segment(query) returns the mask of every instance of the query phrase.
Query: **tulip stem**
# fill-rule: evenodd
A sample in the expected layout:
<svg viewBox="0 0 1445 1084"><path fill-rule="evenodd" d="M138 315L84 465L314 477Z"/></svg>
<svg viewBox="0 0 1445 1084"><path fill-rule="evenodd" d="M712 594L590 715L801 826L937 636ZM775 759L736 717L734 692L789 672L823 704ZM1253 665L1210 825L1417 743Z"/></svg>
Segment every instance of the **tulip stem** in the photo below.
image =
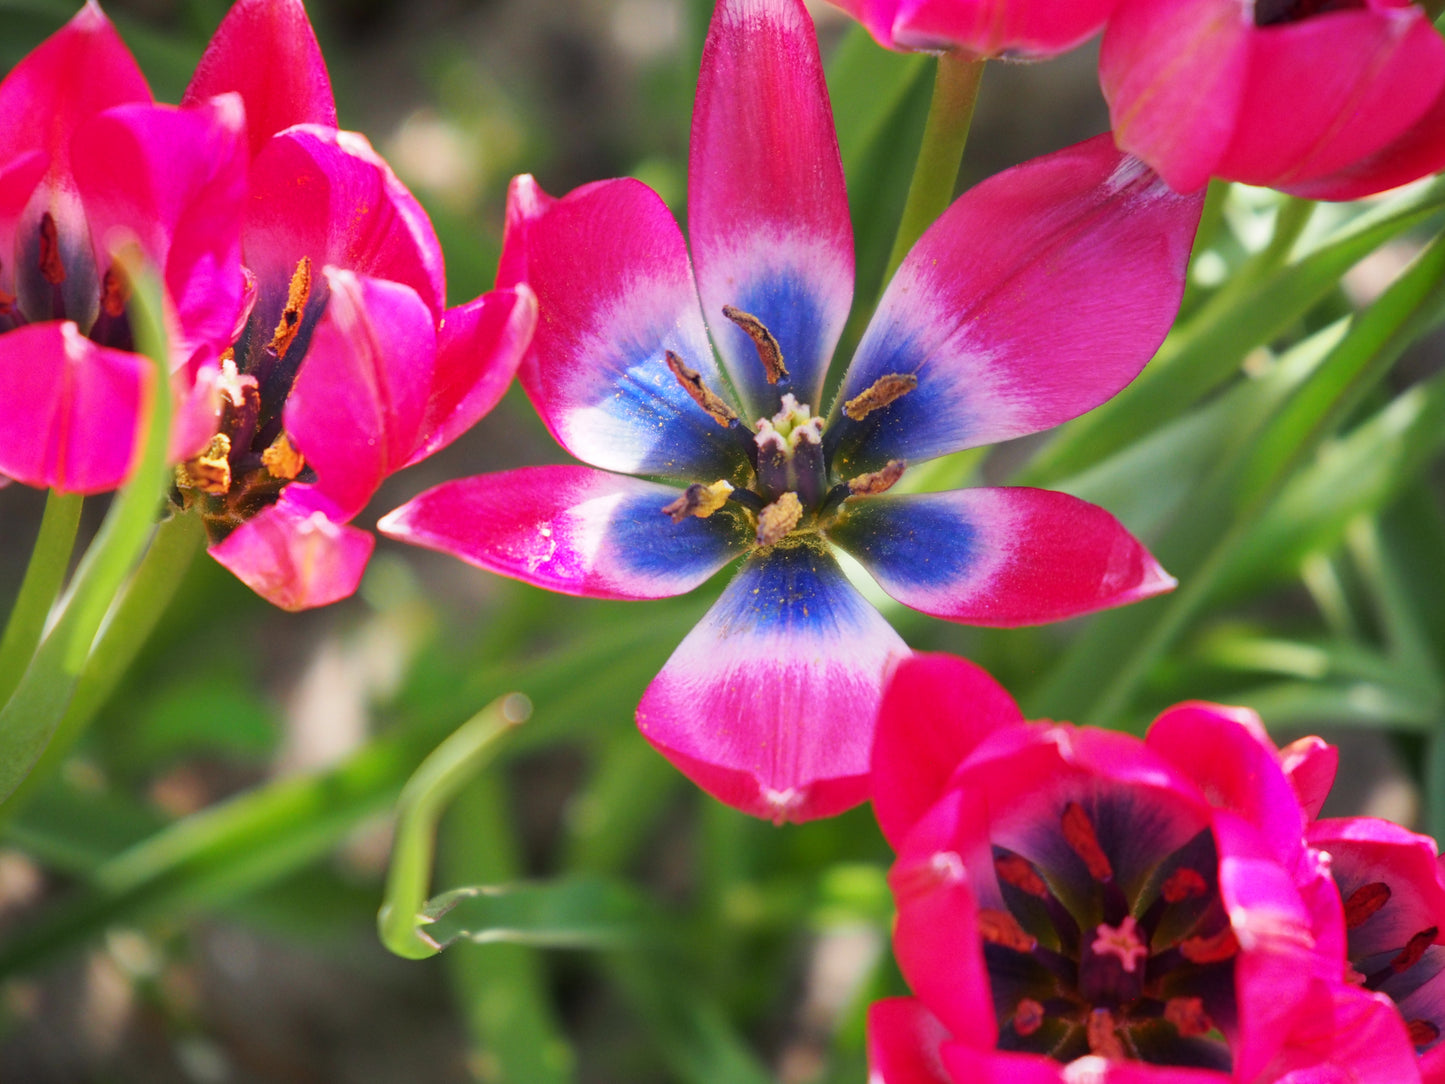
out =
<svg viewBox="0 0 1445 1084"><path fill-rule="evenodd" d="M961 59L951 52L939 56L930 108L905 207L884 277L885 286L918 239L952 202L986 61Z"/></svg>
<svg viewBox="0 0 1445 1084"><path fill-rule="evenodd" d="M0 642L0 704L4 703L13 692L40 640L46 620L62 587L77 533L83 497L77 494L65 494L52 490L48 496L40 527L28 566Z"/></svg>

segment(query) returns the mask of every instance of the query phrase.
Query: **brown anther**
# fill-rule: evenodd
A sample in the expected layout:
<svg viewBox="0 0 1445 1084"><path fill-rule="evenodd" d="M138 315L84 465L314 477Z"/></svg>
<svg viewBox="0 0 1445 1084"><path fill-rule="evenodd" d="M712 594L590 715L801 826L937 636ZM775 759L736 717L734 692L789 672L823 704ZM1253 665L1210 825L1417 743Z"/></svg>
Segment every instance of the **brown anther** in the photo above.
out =
<svg viewBox="0 0 1445 1084"><path fill-rule="evenodd" d="M52 285L58 285L64 282L67 276L59 249L58 232L53 216L47 211L41 218L39 226L39 268L44 279Z"/></svg>
<svg viewBox="0 0 1445 1084"><path fill-rule="evenodd" d="M687 366L677 354L669 350L666 354L666 362L671 372L691 398L718 424L725 428L737 420L737 415L724 400L707 387L701 378L699 372Z"/></svg>
<svg viewBox="0 0 1445 1084"><path fill-rule="evenodd" d="M758 516L756 539L759 546L773 545L791 532L798 525L803 513L803 506L796 493L788 491L762 509Z"/></svg>
<svg viewBox="0 0 1445 1084"><path fill-rule="evenodd" d="M995 859L995 870L1000 880L1036 898L1047 899L1049 892L1046 883L1029 862L1020 855L1007 855Z"/></svg>
<svg viewBox="0 0 1445 1084"><path fill-rule="evenodd" d="M990 943L1022 953L1032 952L1037 946L1037 941L1023 929L1016 918L1010 912L993 909L981 909L978 913L977 923L980 936Z"/></svg>
<svg viewBox="0 0 1445 1084"><path fill-rule="evenodd" d="M768 383L774 385L788 376L780 346L775 338L762 322L755 316L730 305L725 305L722 310L723 315L744 331L752 339L765 370Z"/></svg>
<svg viewBox="0 0 1445 1084"><path fill-rule="evenodd" d="M1226 927L1217 933L1208 937L1198 936L1190 938L1181 943L1179 947L1182 955L1191 962L1199 964L1207 964L1221 962L1232 958L1238 953L1240 945L1231 927Z"/></svg>
<svg viewBox="0 0 1445 1084"><path fill-rule="evenodd" d="M200 454L178 465L175 469L176 486L183 489L191 489L214 495L224 495L229 491L232 480L228 456L231 448L231 440L224 434L216 434Z"/></svg>
<svg viewBox="0 0 1445 1084"><path fill-rule="evenodd" d="M710 485L693 484L679 497L662 508L663 512L671 517L674 523L679 523L691 516L706 518L725 505L734 488L727 480L720 480Z"/></svg>
<svg viewBox="0 0 1445 1084"><path fill-rule="evenodd" d="M846 402L844 406L844 413L852 420L861 421L872 412L885 407L916 388L918 383L917 377L910 374L889 374L881 377L873 384L858 395Z"/></svg>
<svg viewBox="0 0 1445 1084"><path fill-rule="evenodd" d="M882 469L855 477L848 482L850 494L856 496L871 496L881 494L892 488L904 474L906 463L902 460L890 460Z"/></svg>
<svg viewBox="0 0 1445 1084"><path fill-rule="evenodd" d="M1344 915L1347 929L1354 930L1378 912L1389 900L1392 893L1390 887L1382 882L1371 882L1358 887L1344 903Z"/></svg>
<svg viewBox="0 0 1445 1084"><path fill-rule="evenodd" d="M103 275L101 287L101 308L106 315L113 318L122 316L130 297L129 283L124 275L112 265Z"/></svg>
<svg viewBox="0 0 1445 1084"><path fill-rule="evenodd" d="M305 459L290 441L288 435L283 431L262 454L262 465L272 477L289 481L295 479L305 467Z"/></svg>
<svg viewBox="0 0 1445 1084"><path fill-rule="evenodd" d="M0 290L0 316L4 316L11 315L15 310L16 297L13 295Z"/></svg>
<svg viewBox="0 0 1445 1084"><path fill-rule="evenodd" d="M1111 880L1113 875L1112 865L1100 844L1090 817L1080 804L1070 802L1065 808L1061 818L1063 836L1070 847L1084 862L1090 874L1096 881L1103 882Z"/></svg>
<svg viewBox="0 0 1445 1084"><path fill-rule="evenodd" d="M1205 1035L1214 1029L1214 1023L1204 1010L1202 998L1197 997L1177 997L1168 999L1165 1004L1164 1019L1174 1026L1182 1038L1190 1038Z"/></svg>
<svg viewBox="0 0 1445 1084"><path fill-rule="evenodd" d="M289 285L287 302L278 321L270 346L278 358L284 358L299 332L303 312L311 290L312 280L312 266L309 257L303 256L298 263Z"/></svg>
<svg viewBox="0 0 1445 1084"><path fill-rule="evenodd" d="M1432 1022L1421 1019L1416 1019L1407 1022L1407 1032L1412 1045L1419 1047L1431 1045L1441 1036L1441 1029Z"/></svg>
<svg viewBox="0 0 1445 1084"><path fill-rule="evenodd" d="M1111 1010L1104 1008L1095 1008L1090 1012L1086 1027L1086 1034L1090 1052L1109 1061L1120 1061L1127 1060L1127 1054L1117 1031L1117 1023Z"/></svg>
<svg viewBox="0 0 1445 1084"><path fill-rule="evenodd" d="M1438 927L1430 927L1412 936L1405 947L1390 963L1390 969L1397 974L1405 971L1419 962L1438 934Z"/></svg>
<svg viewBox="0 0 1445 1084"><path fill-rule="evenodd" d="M1167 903L1175 904L1184 900L1203 896L1207 890L1207 884L1203 876L1196 870L1182 866L1169 876L1162 887L1161 894Z"/></svg>
<svg viewBox="0 0 1445 1084"><path fill-rule="evenodd" d="M1027 1037L1038 1031L1045 1021L1045 1009L1041 1003L1031 998L1024 998L1019 1001L1012 1019L1012 1025L1016 1033L1022 1037Z"/></svg>

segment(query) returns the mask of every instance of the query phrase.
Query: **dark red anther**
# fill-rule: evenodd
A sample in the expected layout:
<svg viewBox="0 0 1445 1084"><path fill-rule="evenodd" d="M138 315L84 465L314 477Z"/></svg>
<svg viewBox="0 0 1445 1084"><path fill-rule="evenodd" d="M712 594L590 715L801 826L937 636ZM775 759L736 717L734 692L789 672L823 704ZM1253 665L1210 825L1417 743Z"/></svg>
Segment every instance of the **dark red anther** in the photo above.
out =
<svg viewBox="0 0 1445 1084"><path fill-rule="evenodd" d="M1049 894L1047 884L1028 861L1019 855L1004 855L995 860L996 871L1001 881L1039 899L1046 899Z"/></svg>
<svg viewBox="0 0 1445 1084"><path fill-rule="evenodd" d="M1022 998L1018 1004L1012 1019L1013 1028L1018 1035L1026 1037L1038 1031L1045 1021L1045 1009L1041 1003L1031 998Z"/></svg>
<svg viewBox="0 0 1445 1084"><path fill-rule="evenodd" d="M1412 936L1405 947L1390 963L1390 969L1397 974L1407 970L1419 961L1438 935L1438 927L1430 927Z"/></svg>
<svg viewBox="0 0 1445 1084"><path fill-rule="evenodd" d="M1392 892L1388 885L1382 882L1371 882L1363 885L1356 889L1344 903L1344 915L1347 928L1351 930L1356 929L1377 912L1390 900Z"/></svg>
<svg viewBox="0 0 1445 1084"><path fill-rule="evenodd" d="M1418 1047L1427 1046L1435 1042L1441 1035L1440 1028L1432 1022L1420 1019L1416 1019L1407 1022L1407 1031L1412 1044Z"/></svg>
<svg viewBox="0 0 1445 1084"><path fill-rule="evenodd" d="M1161 894L1168 903L1178 903L1184 900L1203 896L1207 890L1207 883L1202 875L1196 870L1186 867L1181 867L1171 874L1162 887Z"/></svg>
<svg viewBox="0 0 1445 1084"><path fill-rule="evenodd" d="M113 266L104 273L101 289L101 306L104 313L114 319L123 315L130 296L128 286L123 276Z"/></svg>
<svg viewBox="0 0 1445 1084"><path fill-rule="evenodd" d="M1113 874L1112 865L1100 845L1095 829L1087 812L1077 803L1071 802L1066 806L1061 819L1062 832L1068 845L1084 862L1091 876L1098 882L1111 881Z"/></svg>
<svg viewBox="0 0 1445 1084"><path fill-rule="evenodd" d="M39 229L39 268L44 279L51 285L59 285L65 281L66 273L59 249L57 228L52 215L47 211L41 218Z"/></svg>
<svg viewBox="0 0 1445 1084"><path fill-rule="evenodd" d="M1232 928L1226 927L1219 932L1209 937L1198 936L1190 938L1179 944L1180 952L1189 961L1198 964L1205 964L1221 962L1232 958L1238 953L1240 946Z"/></svg>

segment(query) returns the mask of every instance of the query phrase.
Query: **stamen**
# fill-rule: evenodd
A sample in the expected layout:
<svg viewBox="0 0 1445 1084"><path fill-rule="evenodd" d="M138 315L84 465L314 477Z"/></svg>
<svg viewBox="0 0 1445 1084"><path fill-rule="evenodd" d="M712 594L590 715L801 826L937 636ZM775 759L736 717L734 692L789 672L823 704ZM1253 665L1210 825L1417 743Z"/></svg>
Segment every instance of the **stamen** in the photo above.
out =
<svg viewBox="0 0 1445 1084"><path fill-rule="evenodd" d="M1352 930L1356 929L1382 908L1391 898L1392 892L1389 886L1382 882L1371 882L1363 885L1356 889L1344 903L1344 915L1347 929Z"/></svg>
<svg viewBox="0 0 1445 1084"><path fill-rule="evenodd" d="M176 466L175 471L176 484L179 488L196 490L213 495L224 495L229 491L232 481L229 460L231 442L228 436L218 433L212 437L208 445L199 455Z"/></svg>
<svg viewBox="0 0 1445 1084"><path fill-rule="evenodd" d="M687 366L677 354L669 350L666 354L666 362L670 370L687 393L718 424L725 428L737 420L737 415L724 400L705 385L698 371Z"/></svg>
<svg viewBox="0 0 1445 1084"><path fill-rule="evenodd" d="M904 460L890 460L882 469L855 477L847 483L851 496L871 496L881 494L892 488L902 476L905 470L906 464Z"/></svg>
<svg viewBox="0 0 1445 1084"><path fill-rule="evenodd" d="M8 316L14 313L16 298L12 295L0 290L0 316Z"/></svg>
<svg viewBox="0 0 1445 1084"><path fill-rule="evenodd" d="M1143 961L1149 957L1149 950L1139 937L1137 923L1132 915L1126 915L1117 928L1101 922L1096 928L1096 937L1090 948L1096 955L1110 955L1118 958L1125 972L1132 975Z"/></svg>
<svg viewBox="0 0 1445 1084"><path fill-rule="evenodd" d="M1207 1034L1214 1029L1214 1023L1204 1010L1202 998L1196 997L1177 997L1168 999L1165 1004L1164 1019L1175 1027L1181 1037L1186 1038L1198 1037Z"/></svg>
<svg viewBox="0 0 1445 1084"><path fill-rule="evenodd" d="M734 487L725 480L720 480L710 485L693 484L688 487L681 496L663 507L662 511L670 516L675 524L691 516L707 518L726 504L730 496L734 491Z"/></svg>
<svg viewBox="0 0 1445 1084"><path fill-rule="evenodd" d="M1022 855L1003 855L995 860L995 868L1000 880L1030 895L1040 899L1046 899L1049 894L1047 884L1030 863Z"/></svg>
<svg viewBox="0 0 1445 1084"><path fill-rule="evenodd" d="M104 273L101 289L101 308L108 317L117 318L123 315L130 296L129 284L125 277L113 266Z"/></svg>
<svg viewBox="0 0 1445 1084"><path fill-rule="evenodd" d="M302 314L311 290L312 271L310 258L303 256L298 263L289 285L287 302L273 334L270 346L278 358L284 358L299 332Z"/></svg>
<svg viewBox="0 0 1445 1084"><path fill-rule="evenodd" d="M775 338L762 322L755 316L730 305L725 305L722 310L724 316L744 331L752 339L765 370L768 383L774 385L788 377L780 346Z"/></svg>
<svg viewBox="0 0 1445 1084"><path fill-rule="evenodd" d="M1096 881L1103 882L1111 880L1113 875L1112 867L1098 840L1094 827L1086 811L1078 803L1070 802L1065 808L1061 820L1063 835L1070 848L1083 860L1090 874Z"/></svg>
<svg viewBox="0 0 1445 1084"><path fill-rule="evenodd" d="M1405 947L1390 963L1390 969L1397 974L1404 972L1419 962L1438 934L1438 927L1430 927L1412 936Z"/></svg>
<svg viewBox="0 0 1445 1084"><path fill-rule="evenodd" d="M978 914L978 927L980 935L990 943L1022 953L1031 953L1037 946L1037 941L1024 930L1016 918L1010 912L991 909L981 909Z"/></svg>
<svg viewBox="0 0 1445 1084"><path fill-rule="evenodd" d="M917 377L910 374L889 374L879 378L873 385L845 403L843 412L853 421L861 421L872 412L885 407L916 388L918 383Z"/></svg>
<svg viewBox="0 0 1445 1084"><path fill-rule="evenodd" d="M262 454L262 466L275 478L289 481L295 479L305 467L304 457L291 443L287 434L283 431Z"/></svg>
<svg viewBox="0 0 1445 1084"><path fill-rule="evenodd" d="M763 546L775 544L793 530L802 518L803 506L796 493L790 491L784 493L770 504L765 507L759 515L756 537L758 545Z"/></svg>
<svg viewBox="0 0 1445 1084"><path fill-rule="evenodd" d="M1166 901L1172 904L1203 896L1207 890L1207 883L1201 874L1192 868L1182 867L1171 874L1162 887L1161 894Z"/></svg>
<svg viewBox="0 0 1445 1084"><path fill-rule="evenodd" d="M1441 1034L1440 1028L1432 1022L1421 1019L1417 1019L1407 1022L1407 1031L1412 1045L1419 1046L1427 1046L1438 1040Z"/></svg>
<svg viewBox="0 0 1445 1084"><path fill-rule="evenodd" d="M1043 1004L1033 999L1023 997L1018 1004L1012 1019L1012 1025L1016 1033L1022 1037L1027 1037L1038 1031L1045 1021L1045 1010Z"/></svg>
<svg viewBox="0 0 1445 1084"><path fill-rule="evenodd" d="M1087 1040L1091 1053L1112 1061L1122 1061L1127 1059L1127 1054L1116 1030L1117 1024L1113 1013L1108 1008L1095 1008L1090 1012L1086 1027Z"/></svg>
<svg viewBox="0 0 1445 1084"><path fill-rule="evenodd" d="M67 276L59 249L57 228L52 215L46 211L39 222L39 268L44 279L51 285L58 285L64 282Z"/></svg>
<svg viewBox="0 0 1445 1084"><path fill-rule="evenodd" d="M1208 937L1198 936L1190 938L1180 944L1179 949L1182 955L1191 962L1198 964L1207 964L1221 962L1233 958L1238 952L1240 946L1232 928L1226 927L1217 933Z"/></svg>

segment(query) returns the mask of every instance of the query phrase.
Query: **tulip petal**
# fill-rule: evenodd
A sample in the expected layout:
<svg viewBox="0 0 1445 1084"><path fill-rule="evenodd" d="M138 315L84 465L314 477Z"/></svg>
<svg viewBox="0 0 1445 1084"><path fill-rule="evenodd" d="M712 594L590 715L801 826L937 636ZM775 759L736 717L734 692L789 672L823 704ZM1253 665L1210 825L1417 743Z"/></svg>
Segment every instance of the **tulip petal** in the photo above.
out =
<svg viewBox="0 0 1445 1084"><path fill-rule="evenodd" d="M717 7L703 53L692 130L689 176L689 229L703 311L749 422L776 414L781 393L789 389L802 402L819 407L824 375L851 306L854 272L853 241L842 168L815 32L802 0L723 0ZM757 317L779 343L788 374L788 385L770 385L753 340L722 313L728 305Z"/></svg>
<svg viewBox="0 0 1445 1084"><path fill-rule="evenodd" d="M377 529L389 537L451 554L478 567L556 592L587 597L633 599L670 597L692 590L747 548L753 537L740 518L720 511L706 518L690 516L675 524L661 509L680 495L676 488L577 465L536 467L454 480L427 491L382 518Z"/></svg>
<svg viewBox="0 0 1445 1084"><path fill-rule="evenodd" d="M286 404L284 422L294 444L317 473L316 489L334 503L344 520L360 512L385 476L402 467L417 444L435 363L436 334L430 313L415 292L405 285L327 268L331 296Z"/></svg>
<svg viewBox="0 0 1445 1084"><path fill-rule="evenodd" d="M898 12L891 30L896 43L910 49L958 48L973 56L988 57L1004 55L1014 58L1045 58L1068 50L1100 31L1118 0L1069 0L1065 3L1029 3L1018 0L906 0L895 3Z"/></svg>
<svg viewBox="0 0 1445 1084"><path fill-rule="evenodd" d="M931 615L972 624L1001 627L1043 623L1136 601L1171 589L1176 582L1162 570L1145 548L1106 511L1069 495L1052 491L1013 487L968 489L951 492L851 499L839 521L827 531L829 538L859 559L893 598Z"/></svg>
<svg viewBox="0 0 1445 1084"><path fill-rule="evenodd" d="M1339 749L1316 736L1308 736L1297 740L1280 750L1280 763L1293 789L1308 822L1318 817L1335 779L1339 761Z"/></svg>
<svg viewBox="0 0 1445 1084"><path fill-rule="evenodd" d="M916 461L1049 428L1098 405L1131 381L1158 348L1176 315L1202 200L1175 195L1144 165L1117 152L1104 136L998 174L967 192L922 236L893 278L844 381L839 403L851 402L886 376L916 377L917 387L855 419L851 408L835 417L828 429L837 467L844 475L877 469L893 458Z"/></svg>
<svg viewBox="0 0 1445 1084"><path fill-rule="evenodd" d="M211 555L261 596L283 609L294 611L326 605L352 595L358 585L375 543L372 534L337 522L336 510L309 485L294 483L284 488L280 500L237 528L223 542L210 548Z"/></svg>
<svg viewBox="0 0 1445 1084"><path fill-rule="evenodd" d="M255 157L271 136L295 124L312 123L333 128L338 126L333 94L322 54L301 0L238 0L221 22L199 62L181 103L188 106L224 92L239 92L244 100L250 157Z"/></svg>
<svg viewBox="0 0 1445 1084"><path fill-rule="evenodd" d="M452 442L495 406L512 382L520 361L531 341L537 319L536 297L526 285L520 284L514 288L490 292L465 305L448 310L438 334L436 366L419 443L405 465L412 465Z"/></svg>
<svg viewBox="0 0 1445 1084"><path fill-rule="evenodd" d="M724 803L773 821L800 821L835 814L865 799L875 716L887 665L908 652L902 640L850 584L827 551L806 544L766 549L748 560L717 602L678 647L642 699L636 716L643 735L692 780Z"/></svg>
<svg viewBox="0 0 1445 1084"><path fill-rule="evenodd" d="M1353 200L1393 188L1445 169L1445 93L1442 93L1424 115L1400 137L1376 153L1318 179L1281 184L1284 190L1301 197L1322 200Z"/></svg>
<svg viewBox="0 0 1445 1084"><path fill-rule="evenodd" d="M917 998L894 997L876 1001L869 1006L867 1018L867 1036L870 1084L953 1084L941 1061L940 1047L947 1039L947 1031Z"/></svg>
<svg viewBox="0 0 1445 1084"><path fill-rule="evenodd" d="M153 393L154 369L149 360L131 353L98 346L82 336L73 323L50 322L22 327L0 336L0 464L0 472L30 486L89 494L114 489L125 480L139 451Z"/></svg>
<svg viewBox="0 0 1445 1084"><path fill-rule="evenodd" d="M984 737L1002 728L1023 723L1022 713L1010 695L983 669L965 659L943 654L915 654L899 663L885 689L879 712L872 756L872 798L875 814L885 837L898 850L909 830L941 795L955 769Z"/></svg>
<svg viewBox="0 0 1445 1084"><path fill-rule="evenodd" d="M1338 1081L1353 1084L1411 1084L1420 1080L1420 1068L1400 1013L1387 997L1339 982L1315 981L1299 1003L1285 1046L1270 1065L1268 1079L1279 1084L1315 1084Z"/></svg>
<svg viewBox="0 0 1445 1084"><path fill-rule="evenodd" d="M517 275L535 291L541 316L533 344L518 370L522 385L554 437L578 459L606 470L709 482L734 474L742 458L737 432L723 427L695 402L669 368L666 355L671 350L714 393L725 398L728 389L708 341L681 231L660 198L640 182L624 179L587 185L553 201L525 180L513 185L500 284Z"/></svg>

